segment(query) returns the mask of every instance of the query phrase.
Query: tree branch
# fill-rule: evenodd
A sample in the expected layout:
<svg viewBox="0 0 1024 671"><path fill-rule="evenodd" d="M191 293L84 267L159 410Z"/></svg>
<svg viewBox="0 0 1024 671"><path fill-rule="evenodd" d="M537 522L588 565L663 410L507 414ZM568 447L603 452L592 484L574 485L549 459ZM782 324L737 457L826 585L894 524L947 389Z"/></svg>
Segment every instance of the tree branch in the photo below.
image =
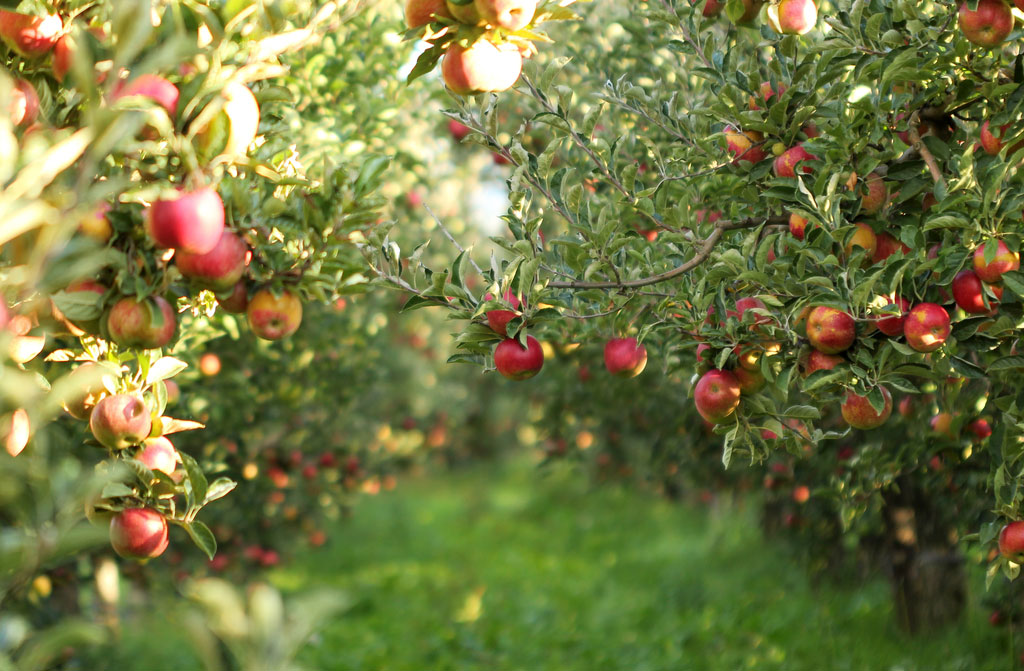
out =
<svg viewBox="0 0 1024 671"><path fill-rule="evenodd" d="M921 137L919 131L919 114L916 110L911 116L908 136L911 141L911 146L918 152L925 163L934 181L945 188L946 184L937 161L934 156L926 146Z"/></svg>

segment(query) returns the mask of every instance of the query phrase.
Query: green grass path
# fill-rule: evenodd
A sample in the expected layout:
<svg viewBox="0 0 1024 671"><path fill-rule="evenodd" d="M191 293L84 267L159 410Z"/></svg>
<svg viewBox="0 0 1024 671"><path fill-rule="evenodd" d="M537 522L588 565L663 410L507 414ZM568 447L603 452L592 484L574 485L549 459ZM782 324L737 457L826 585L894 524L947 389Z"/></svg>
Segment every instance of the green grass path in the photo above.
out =
<svg viewBox="0 0 1024 671"><path fill-rule="evenodd" d="M288 591L332 586L349 592L356 606L324 627L300 658L311 669L350 671L729 671L744 669L798 671L995 671L1011 668L1006 634L990 627L981 613L972 611L961 626L927 638L909 639L894 629L887 586L881 581L856 589L812 588L803 571L783 550L763 543L752 511L722 504L708 513L664 502L640 492L614 487L591 488L579 474L538 472L518 464L403 482L395 492L362 500L328 546L273 574L273 582Z"/></svg>

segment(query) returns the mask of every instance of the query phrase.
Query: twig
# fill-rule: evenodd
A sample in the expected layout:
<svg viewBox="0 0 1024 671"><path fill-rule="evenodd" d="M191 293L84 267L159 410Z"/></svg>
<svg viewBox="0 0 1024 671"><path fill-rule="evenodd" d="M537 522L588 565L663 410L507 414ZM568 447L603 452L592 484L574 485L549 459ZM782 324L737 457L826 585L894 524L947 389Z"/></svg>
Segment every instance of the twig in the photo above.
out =
<svg viewBox="0 0 1024 671"><path fill-rule="evenodd" d="M424 207L444 234L460 253L464 253L466 251L447 229L439 218L433 212L428 205L424 203ZM485 274L482 270L471 256L469 256L469 261L478 274L482 276Z"/></svg>
<svg viewBox="0 0 1024 671"><path fill-rule="evenodd" d="M946 187L946 183L942 175L941 170L934 156L923 142L918 129L919 123L919 114L916 110L911 116L908 136L911 141L911 146L918 152L928 168L933 179L936 183Z"/></svg>

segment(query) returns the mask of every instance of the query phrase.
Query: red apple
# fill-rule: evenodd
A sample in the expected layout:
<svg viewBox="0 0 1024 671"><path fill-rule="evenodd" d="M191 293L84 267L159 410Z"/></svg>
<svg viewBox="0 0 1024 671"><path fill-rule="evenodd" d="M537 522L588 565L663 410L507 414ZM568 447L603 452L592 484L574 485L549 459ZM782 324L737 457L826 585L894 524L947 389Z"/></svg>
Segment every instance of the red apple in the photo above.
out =
<svg viewBox="0 0 1024 671"><path fill-rule="evenodd" d="M753 308L763 310L767 309L765 303L759 299L754 297L743 297L736 300L735 305L736 311L727 311L726 316L735 318L741 322L746 311ZM758 332L757 326L770 323L771 319L765 315L755 314L751 331Z"/></svg>
<svg viewBox="0 0 1024 671"><path fill-rule="evenodd" d="M912 396L904 396L898 404L897 408L900 415L905 418L908 418L912 416L914 411L914 401Z"/></svg>
<svg viewBox="0 0 1024 671"><path fill-rule="evenodd" d="M409 29L418 28L433 22L440 18L453 18L447 8L445 0L407 0L405 6L405 12L406 24Z"/></svg>
<svg viewBox="0 0 1024 671"><path fill-rule="evenodd" d="M872 256L872 263L878 263L885 260L890 256L900 250L905 255L911 253L911 248L887 232L884 231L876 235L876 245L874 254Z"/></svg>
<svg viewBox="0 0 1024 671"><path fill-rule="evenodd" d="M724 131L729 153L734 156L733 164L743 161L751 163L757 163L764 159L767 155L763 146L764 138L763 134L757 131L741 131L729 125Z"/></svg>
<svg viewBox="0 0 1024 671"><path fill-rule="evenodd" d="M702 16L706 18L710 18L718 16L724 7L724 3L719 0L706 0L702 12ZM694 4L698 4L701 0L691 0Z"/></svg>
<svg viewBox="0 0 1024 671"><path fill-rule="evenodd" d="M113 305L106 316L106 324L110 339L123 347L146 349L157 349L165 346L173 339L177 325L176 313L168 301L160 296L154 296L139 302L133 297L124 297Z"/></svg>
<svg viewBox="0 0 1024 671"><path fill-rule="evenodd" d="M983 418L978 418L969 423L968 428L975 436L977 440L983 440L987 438L992 434L992 430L987 420Z"/></svg>
<svg viewBox="0 0 1024 671"><path fill-rule="evenodd" d="M806 228L808 223L807 219L794 213L790 215L789 222L789 230L792 235L799 240L804 240L806 232Z"/></svg>
<svg viewBox="0 0 1024 671"><path fill-rule="evenodd" d="M884 406L881 412L876 412L870 403L867 395L863 396L848 392L841 406L841 413L845 421L852 427L866 430L876 428L884 424L891 414L892 410L892 399L888 389L879 386L884 400Z"/></svg>
<svg viewBox="0 0 1024 671"><path fill-rule="evenodd" d="M475 0L475 5L477 12L486 23L496 28L501 28L508 31L517 31L526 27L533 20L538 0Z"/></svg>
<svg viewBox="0 0 1024 671"><path fill-rule="evenodd" d="M978 0L977 10L971 11L966 0L959 7L959 26L965 38L977 45L989 48L993 48L1001 45L1012 31L1014 21L1010 6L1003 0Z"/></svg>
<svg viewBox="0 0 1024 671"><path fill-rule="evenodd" d="M772 29L781 34L802 35L812 31L817 21L817 8L812 0L782 0L777 4L770 4L767 13L768 21Z"/></svg>
<svg viewBox="0 0 1024 671"><path fill-rule="evenodd" d="M805 375L809 375L820 370L832 370L837 366L845 362L844 358L835 354L828 354L813 348L807 353L804 362Z"/></svg>
<svg viewBox="0 0 1024 671"><path fill-rule="evenodd" d="M744 7L744 13L734 22L738 25L747 24L757 17L764 3L764 0L741 0Z"/></svg>
<svg viewBox="0 0 1024 671"><path fill-rule="evenodd" d="M749 108L754 111L761 110L760 103L768 103L771 99L777 95L781 96L787 89L786 85L780 84L777 93L769 81L764 81L759 85L759 97L750 96L749 101Z"/></svg>
<svg viewBox="0 0 1024 671"><path fill-rule="evenodd" d="M912 308L908 314L904 326L904 334L910 347L920 352L931 352L941 347L948 337L951 329L949 316L945 309L935 303L921 303Z"/></svg>
<svg viewBox="0 0 1024 671"><path fill-rule="evenodd" d="M152 427L151 411L140 397L132 394L115 394L104 398L97 403L90 414L89 425L94 437L102 444L111 449L123 449L143 442L150 434Z"/></svg>
<svg viewBox="0 0 1024 671"><path fill-rule="evenodd" d="M193 191L178 190L174 198L156 200L149 208L145 223L148 233L158 247L169 248L193 254L206 254L212 251L220 242L224 228L225 216L224 204L216 190L209 186Z"/></svg>
<svg viewBox="0 0 1024 671"><path fill-rule="evenodd" d="M20 78L15 80L8 107L11 124L15 126L31 126L38 118L40 103L38 95L34 87L29 81Z"/></svg>
<svg viewBox="0 0 1024 671"><path fill-rule="evenodd" d="M816 306L809 314L807 320L807 337L813 347L826 354L836 354L850 348L856 339L856 324L852 317L844 311L826 306Z"/></svg>
<svg viewBox="0 0 1024 671"><path fill-rule="evenodd" d="M110 541L113 548L120 556L131 559L145 559L157 557L163 553L168 546L168 526L165 517L157 511L149 508L127 508L112 517L110 523Z"/></svg>
<svg viewBox="0 0 1024 671"><path fill-rule="evenodd" d="M604 350L604 360L607 370L614 375L627 378L638 376L644 369L647 362L647 349L639 343L635 337L612 339L606 343Z"/></svg>
<svg viewBox="0 0 1024 671"><path fill-rule="evenodd" d="M268 289L261 289L254 294L247 307L246 312L250 327L258 337L268 340L276 340L284 338L295 333L301 324L302 316L302 303L297 295L287 290L283 291L280 296L276 296Z"/></svg>
<svg viewBox="0 0 1024 671"><path fill-rule="evenodd" d="M0 36L6 44L20 55L26 58L33 58L43 56L53 48L63 29L63 22L58 15L37 16L17 13L0 9Z"/></svg>
<svg viewBox="0 0 1024 671"><path fill-rule="evenodd" d="M490 328L500 335L507 336L507 326L509 322L522 314L519 310L521 303L516 295L510 290L506 290L503 295L503 300L513 308L512 310L490 310L485 312L485 317ZM484 297L487 302L493 299L493 295L489 293Z"/></svg>
<svg viewBox="0 0 1024 671"><path fill-rule="evenodd" d="M996 254L991 263L986 263L984 256L985 245L979 245L974 252L973 261L974 269L980 279L989 284L999 282L1003 273L1018 270L1020 266L1020 260L1019 253L1011 251L1002 240L998 240Z"/></svg>
<svg viewBox="0 0 1024 671"><path fill-rule="evenodd" d="M1018 559L1024 551L1024 521L1015 521L1009 523L1003 527L999 534L998 543L1000 553L1005 557L1012 559Z"/></svg>
<svg viewBox="0 0 1024 671"><path fill-rule="evenodd" d="M225 228L216 246L210 251L204 254L195 254L179 250L175 255L175 263L183 276L190 279L199 286L217 291L223 291L234 287L240 280L245 270L248 249L244 241L230 230Z"/></svg>
<svg viewBox="0 0 1024 671"><path fill-rule="evenodd" d="M810 489L805 485L799 485L792 490L792 499L799 504L804 504L810 499Z"/></svg>
<svg viewBox="0 0 1024 671"><path fill-rule="evenodd" d="M499 92L511 88L520 77L522 66L522 55L511 43L497 46L486 39L480 38L466 49L455 42L448 48L442 60L442 75L445 83L452 92L459 95L466 95L482 92Z"/></svg>
<svg viewBox="0 0 1024 671"><path fill-rule="evenodd" d="M981 146L986 153L990 155L997 155L1001 150L1003 145L1002 140L1009 128L1009 124L1004 124L1000 129L998 138L991 130L989 120L986 120L982 125L979 133Z"/></svg>
<svg viewBox="0 0 1024 671"><path fill-rule="evenodd" d="M248 286L246 281L242 279L234 285L230 292L227 291L219 292L217 297L218 303L225 311L235 314L241 314L247 312L248 302Z"/></svg>
<svg viewBox="0 0 1024 671"><path fill-rule="evenodd" d="M714 424L721 423L735 411L740 402L741 390L739 382L732 372L714 369L707 372L701 377L695 386L694 391L695 404L700 415L707 421Z"/></svg>
<svg viewBox="0 0 1024 671"><path fill-rule="evenodd" d="M884 207L888 200L888 188L882 176L873 172L868 175L865 179L866 189L861 198L861 211L865 214L871 215L877 213Z"/></svg>
<svg viewBox="0 0 1024 671"><path fill-rule="evenodd" d="M532 377L539 373L543 365L544 355L541 345L534 337L527 335L525 349L516 339L505 339L496 346L494 353L494 360L496 368L501 375L512 380L524 380Z"/></svg>
<svg viewBox="0 0 1024 671"><path fill-rule="evenodd" d="M903 335L906 316L910 309L910 305L909 301L902 297L897 296L895 297L890 297L888 305L895 306L897 309L896 313L889 316L879 317L875 318L875 326L884 334L891 337L896 337Z"/></svg>
<svg viewBox="0 0 1024 671"><path fill-rule="evenodd" d="M471 129L460 122L450 118L447 123L447 127L449 132L456 141L460 142L471 133Z"/></svg>
<svg viewBox="0 0 1024 671"><path fill-rule="evenodd" d="M775 159L773 166L776 177L796 177L796 170L799 163L818 158L811 154L800 144L788 149L782 154ZM812 168L805 164L802 168L803 173L807 174L812 172Z"/></svg>
<svg viewBox="0 0 1024 671"><path fill-rule="evenodd" d="M973 269L964 269L957 274L952 283L952 293L957 305L970 314L984 314L990 312L996 302L991 300L990 305L985 305L984 284Z"/></svg>
<svg viewBox="0 0 1024 671"><path fill-rule="evenodd" d="M160 471L168 475L173 474L180 459L179 455L170 440L164 436L146 439L142 448L135 457L139 461L152 471Z"/></svg>
<svg viewBox="0 0 1024 671"><path fill-rule="evenodd" d="M140 96L149 99L163 107L171 118L175 118L180 95L179 91L175 85L165 78L158 75L148 74L142 74L130 80L117 82L111 96L111 103L127 97Z"/></svg>
<svg viewBox="0 0 1024 671"><path fill-rule="evenodd" d="M753 394L762 389L766 383L766 379L760 369L752 369L741 366L730 371L734 376L739 386L742 395L748 395Z"/></svg>

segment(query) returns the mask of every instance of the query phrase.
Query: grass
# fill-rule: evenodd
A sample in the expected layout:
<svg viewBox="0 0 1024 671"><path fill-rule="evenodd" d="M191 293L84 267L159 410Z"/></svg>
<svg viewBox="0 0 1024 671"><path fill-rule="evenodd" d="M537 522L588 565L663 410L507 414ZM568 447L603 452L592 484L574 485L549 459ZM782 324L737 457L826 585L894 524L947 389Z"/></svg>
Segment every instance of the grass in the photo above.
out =
<svg viewBox="0 0 1024 671"><path fill-rule="evenodd" d="M894 628L888 586L881 580L855 589L810 585L803 570L781 548L763 544L752 510L723 505L711 512L674 505L625 488L590 488L579 475L556 472L543 476L518 463L403 483L395 492L364 500L328 546L273 574L274 583L289 592L337 586L355 597L355 607L324 626L299 658L310 668L346 671L733 671L741 669L800 671L941 671L1013 669L1008 634L988 626L984 615L974 608L961 625L926 637L908 638Z"/></svg>

